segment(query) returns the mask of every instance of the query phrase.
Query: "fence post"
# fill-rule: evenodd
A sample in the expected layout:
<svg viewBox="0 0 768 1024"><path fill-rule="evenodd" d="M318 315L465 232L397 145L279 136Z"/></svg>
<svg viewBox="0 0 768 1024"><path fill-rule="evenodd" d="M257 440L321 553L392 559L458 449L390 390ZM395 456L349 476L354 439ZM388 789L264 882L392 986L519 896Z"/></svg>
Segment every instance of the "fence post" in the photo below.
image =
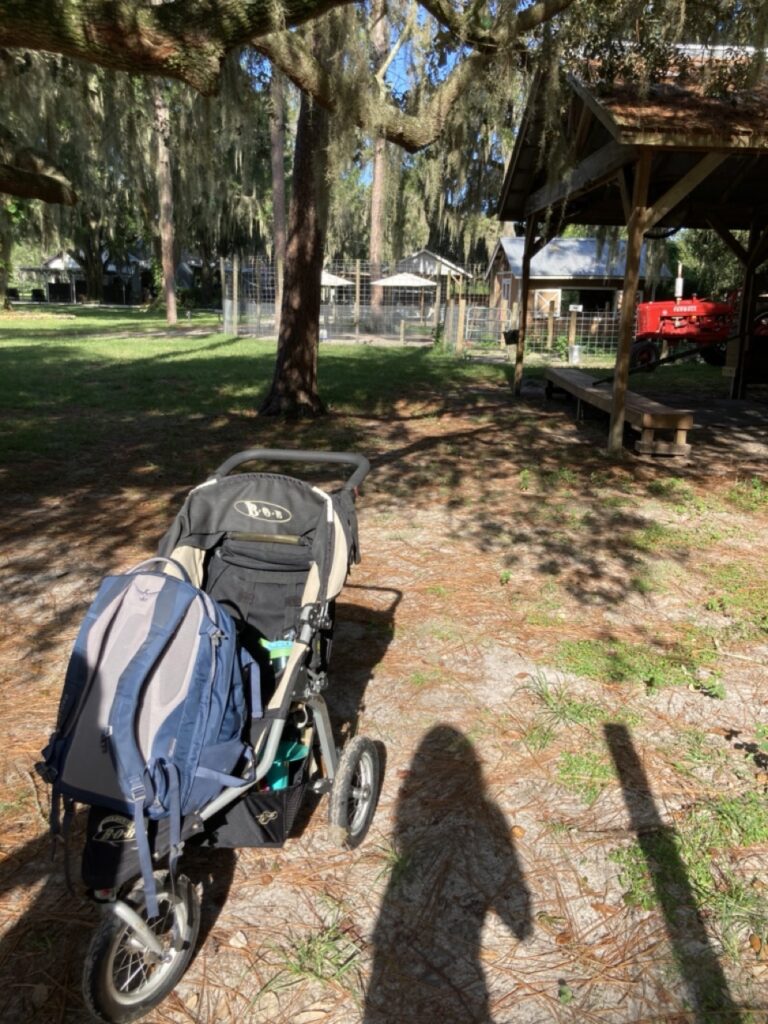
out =
<svg viewBox="0 0 768 1024"><path fill-rule="evenodd" d="M572 310L569 315L568 336L568 346L571 347L576 344L577 324L577 317L578 315L576 311Z"/></svg>
<svg viewBox="0 0 768 1024"><path fill-rule="evenodd" d="M356 259L355 264L355 335L359 338L360 328L360 314L361 292L361 274L360 259Z"/></svg>
<svg viewBox="0 0 768 1024"><path fill-rule="evenodd" d="M502 297L499 307L499 347L504 351L506 351L506 345L504 336L509 312L508 300L506 298Z"/></svg>
<svg viewBox="0 0 768 1024"><path fill-rule="evenodd" d="M253 265L254 267L255 287L256 293L255 297L256 303L256 336L260 335L261 331L261 263L258 259Z"/></svg>
<svg viewBox="0 0 768 1024"><path fill-rule="evenodd" d="M555 318L555 303L553 299L549 303L547 326L547 341L546 346L548 351L552 350L554 338Z"/></svg>
<svg viewBox="0 0 768 1024"><path fill-rule="evenodd" d="M239 333L239 256L236 252L233 257L233 287L232 310L232 333L237 337Z"/></svg>
<svg viewBox="0 0 768 1024"><path fill-rule="evenodd" d="M457 355L463 355L465 346L466 328L467 301L463 294L460 293L458 305L458 321L456 331L456 336L455 349Z"/></svg>
<svg viewBox="0 0 768 1024"><path fill-rule="evenodd" d="M228 319L226 315L226 269L224 256L220 256L220 274L221 296L222 328L224 333L228 333L227 325L228 323Z"/></svg>
<svg viewBox="0 0 768 1024"><path fill-rule="evenodd" d="M400 325L400 344L405 347L405 320L401 318Z"/></svg>

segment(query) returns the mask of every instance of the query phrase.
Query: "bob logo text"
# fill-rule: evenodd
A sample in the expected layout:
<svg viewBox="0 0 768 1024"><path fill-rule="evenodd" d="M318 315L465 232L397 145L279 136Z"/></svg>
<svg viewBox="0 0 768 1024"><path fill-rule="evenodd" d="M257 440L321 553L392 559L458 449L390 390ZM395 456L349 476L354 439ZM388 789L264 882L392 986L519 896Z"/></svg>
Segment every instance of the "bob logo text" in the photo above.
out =
<svg viewBox="0 0 768 1024"><path fill-rule="evenodd" d="M135 827L133 821L119 815L109 815L101 820L93 837L95 841L106 843L113 845L130 842L135 839Z"/></svg>
<svg viewBox="0 0 768 1024"><path fill-rule="evenodd" d="M288 523L292 518L292 513L287 509L274 503L258 500L241 500L236 502L234 507L237 512L255 520Z"/></svg>

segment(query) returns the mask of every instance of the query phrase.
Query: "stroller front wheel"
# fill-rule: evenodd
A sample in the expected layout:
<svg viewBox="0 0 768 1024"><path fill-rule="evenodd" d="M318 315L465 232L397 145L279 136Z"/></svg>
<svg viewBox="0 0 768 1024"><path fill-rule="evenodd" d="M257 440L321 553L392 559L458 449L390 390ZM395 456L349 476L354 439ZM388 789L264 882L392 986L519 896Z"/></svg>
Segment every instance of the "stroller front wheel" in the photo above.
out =
<svg viewBox="0 0 768 1024"><path fill-rule="evenodd" d="M329 812L331 841L347 849L353 849L361 843L367 833L374 814L379 794L380 776L380 762L378 750L373 741L366 737L355 737L343 749L331 790Z"/></svg>
<svg viewBox="0 0 768 1024"><path fill-rule="evenodd" d="M139 915L158 941L162 956L148 948L131 925L113 912L107 913L92 938L83 972L83 993L88 1007L95 1019L112 1024L127 1024L138 1019L163 1000L176 986L184 974L193 955L200 924L200 906L196 889L184 875L178 876L171 887L168 875L156 872L160 916L148 920L143 886L140 882L126 899L127 904Z"/></svg>

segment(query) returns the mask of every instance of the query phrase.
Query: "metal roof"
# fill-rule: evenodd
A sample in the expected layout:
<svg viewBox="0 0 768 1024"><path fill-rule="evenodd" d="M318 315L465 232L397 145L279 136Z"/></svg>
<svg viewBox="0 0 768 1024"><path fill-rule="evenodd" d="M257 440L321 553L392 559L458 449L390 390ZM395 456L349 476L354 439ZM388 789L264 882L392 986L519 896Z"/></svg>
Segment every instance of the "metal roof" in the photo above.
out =
<svg viewBox="0 0 768 1024"><path fill-rule="evenodd" d="M626 242L622 240L612 243L605 240L601 246L598 238L556 238L551 241L531 259L531 278L603 280L623 278L626 260ZM493 258L501 247L509 269L514 276L521 277L525 240L521 237L501 237ZM645 277L645 247L641 259L640 277ZM663 268L662 276L669 276L668 268Z"/></svg>

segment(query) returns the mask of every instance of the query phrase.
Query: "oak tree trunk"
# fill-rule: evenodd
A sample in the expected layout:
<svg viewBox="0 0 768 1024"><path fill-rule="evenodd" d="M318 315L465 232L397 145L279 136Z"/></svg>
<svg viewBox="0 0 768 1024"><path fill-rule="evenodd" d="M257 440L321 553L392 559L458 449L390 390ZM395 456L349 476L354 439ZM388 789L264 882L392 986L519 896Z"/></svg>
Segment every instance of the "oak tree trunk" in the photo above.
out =
<svg viewBox="0 0 768 1024"><path fill-rule="evenodd" d="M285 175L284 159L285 151L285 82L282 74L277 68L273 68L271 87L272 108L270 122L274 250L273 254L275 289L275 336L279 337L281 303L282 301L286 238Z"/></svg>
<svg viewBox="0 0 768 1024"><path fill-rule="evenodd" d="M386 140L381 136L374 137L371 193L369 257L371 281L379 279L382 275L382 264L384 248L384 225L386 186ZM387 55L388 45L388 23L386 7L386 0L374 0L372 7L372 20L371 41L375 66L379 68ZM372 326L375 331L380 330L384 300L384 290L382 286L371 285L371 312Z"/></svg>
<svg viewBox="0 0 768 1024"><path fill-rule="evenodd" d="M170 115L168 106L160 84L154 83L155 128L157 139L157 166L156 170L159 206L159 229L167 324L172 325L177 324L177 308L176 301L172 179L171 160L169 144L170 130Z"/></svg>
<svg viewBox="0 0 768 1024"><path fill-rule="evenodd" d="M0 310L10 308L10 303L7 297L7 292L10 275L13 239L11 219L5 208L4 204L0 201Z"/></svg>
<svg viewBox="0 0 768 1024"><path fill-rule="evenodd" d="M275 371L271 389L260 409L262 415L285 415L291 417L318 416L326 411L318 392L317 367L322 270L327 212L327 172L328 114L303 92L296 133L292 194L289 217L279 337Z"/></svg>

